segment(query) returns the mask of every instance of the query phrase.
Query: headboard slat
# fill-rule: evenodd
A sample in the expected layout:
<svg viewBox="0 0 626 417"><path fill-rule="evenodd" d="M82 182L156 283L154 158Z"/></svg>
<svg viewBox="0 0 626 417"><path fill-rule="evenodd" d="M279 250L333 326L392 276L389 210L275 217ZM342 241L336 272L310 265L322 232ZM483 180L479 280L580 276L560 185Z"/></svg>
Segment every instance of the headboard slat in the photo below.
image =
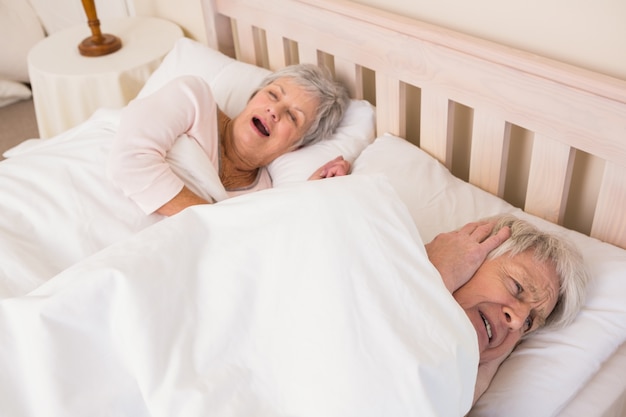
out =
<svg viewBox="0 0 626 417"><path fill-rule="evenodd" d="M610 162L606 162L602 183L598 199L591 232L591 236L606 241L610 242L626 249L626 166L621 166Z"/></svg>
<svg viewBox="0 0 626 417"><path fill-rule="evenodd" d="M298 63L308 63L319 64L318 50L314 47L303 43L298 43Z"/></svg>
<svg viewBox="0 0 626 417"><path fill-rule="evenodd" d="M480 110L475 110L473 122L469 181L482 189L503 198L510 136L510 125L499 117Z"/></svg>
<svg viewBox="0 0 626 417"><path fill-rule="evenodd" d="M385 103L385 106L376 106L377 135L382 135L385 133L389 133L406 138L406 122L405 124L406 112L405 85L398 80L377 72L375 76L376 80L376 99L377 103Z"/></svg>
<svg viewBox="0 0 626 417"><path fill-rule="evenodd" d="M255 35L255 30L251 25L245 24L242 22L238 22L234 25L237 33L238 40L237 51L236 55L238 60L244 62L251 64L257 64L257 58L255 44L256 46Z"/></svg>
<svg viewBox="0 0 626 417"><path fill-rule="evenodd" d="M454 105L448 98L448 96L437 90L429 88L423 88L421 91L421 109L420 132L420 147L438 160L450 169L452 164L452 159L453 119Z"/></svg>
<svg viewBox="0 0 626 417"><path fill-rule="evenodd" d="M265 34L267 48L269 69L273 71L284 67L290 64L288 48L286 41L283 37L272 32Z"/></svg>
<svg viewBox="0 0 626 417"><path fill-rule="evenodd" d="M354 63L347 60L335 57L334 61L335 73L336 78L344 84L349 90L351 97L358 99L362 99L364 97L362 68Z"/></svg>
<svg viewBox="0 0 626 417"><path fill-rule="evenodd" d="M572 175L575 152L571 147L548 138L537 135L533 144L532 155L526 198L524 210L554 223L562 224Z"/></svg>
<svg viewBox="0 0 626 417"><path fill-rule="evenodd" d="M216 0L203 0L202 7L204 22L209 22L212 24L205 24L208 46L225 54L232 57L236 57L235 46L235 40L233 36L233 30L231 24L231 19L220 13Z"/></svg>

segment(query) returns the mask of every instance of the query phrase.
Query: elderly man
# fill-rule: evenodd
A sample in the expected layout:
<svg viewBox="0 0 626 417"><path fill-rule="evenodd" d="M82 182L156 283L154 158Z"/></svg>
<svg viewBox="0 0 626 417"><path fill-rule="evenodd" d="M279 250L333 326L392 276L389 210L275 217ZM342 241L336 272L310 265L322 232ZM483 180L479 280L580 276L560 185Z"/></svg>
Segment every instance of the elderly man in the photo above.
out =
<svg viewBox="0 0 626 417"><path fill-rule="evenodd" d="M470 223L456 231L440 234L426 246L429 258L441 274L445 284L459 304L465 311L477 332L480 355L480 361L474 398L474 402L484 393L500 365L522 338L542 327L559 328L571 322L580 308L588 278L579 253L565 241L538 229L527 222L510 215L505 215L487 221Z"/></svg>

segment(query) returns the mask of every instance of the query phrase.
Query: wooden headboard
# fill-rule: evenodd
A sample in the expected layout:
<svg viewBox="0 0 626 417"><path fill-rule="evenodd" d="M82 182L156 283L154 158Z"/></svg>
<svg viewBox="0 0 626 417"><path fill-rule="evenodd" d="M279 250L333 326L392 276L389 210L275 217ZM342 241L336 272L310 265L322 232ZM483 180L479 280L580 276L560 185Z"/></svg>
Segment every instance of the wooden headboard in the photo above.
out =
<svg viewBox="0 0 626 417"><path fill-rule="evenodd" d="M540 217L626 248L626 82L415 20L343 0L274 0L267 2L252 0L203 0L209 45L242 61L274 69L296 62L314 62L331 67L337 78L347 83L354 98L366 98L377 106L377 133L389 132L408 139L441 161L456 175ZM585 213L581 206L591 207Z"/></svg>

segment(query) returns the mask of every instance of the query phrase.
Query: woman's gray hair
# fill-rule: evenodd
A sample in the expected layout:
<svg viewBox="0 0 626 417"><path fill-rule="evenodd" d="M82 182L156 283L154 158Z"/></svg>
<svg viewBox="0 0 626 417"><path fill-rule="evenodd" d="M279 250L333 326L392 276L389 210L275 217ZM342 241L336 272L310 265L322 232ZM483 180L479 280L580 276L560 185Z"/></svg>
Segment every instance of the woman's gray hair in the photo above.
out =
<svg viewBox="0 0 626 417"><path fill-rule="evenodd" d="M564 327L573 321L584 303L587 284L589 280L589 275L583 261L582 256L578 250L565 239L554 234L543 232L533 225L512 215L495 216L496 223L492 235L505 226L511 229L511 236L501 245L490 253L488 258L493 258L507 254L513 256L530 249L534 250L534 258L540 262L551 262L555 267L560 280L559 295L554 309L547 318L544 328L556 329Z"/></svg>
<svg viewBox="0 0 626 417"><path fill-rule="evenodd" d="M298 64L285 67L268 75L261 83L253 95L263 88L282 78L290 78L306 91L312 93L319 101L316 115L311 126L298 143L297 146L306 146L327 138L333 133L341 121L350 100L347 88L342 84L333 80L329 70L313 64Z"/></svg>

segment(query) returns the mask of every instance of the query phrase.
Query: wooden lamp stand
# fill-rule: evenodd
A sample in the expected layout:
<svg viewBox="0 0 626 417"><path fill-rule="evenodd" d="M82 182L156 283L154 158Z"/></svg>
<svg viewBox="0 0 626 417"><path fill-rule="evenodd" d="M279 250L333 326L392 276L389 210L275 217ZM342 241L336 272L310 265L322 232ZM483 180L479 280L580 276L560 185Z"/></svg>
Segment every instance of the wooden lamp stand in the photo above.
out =
<svg viewBox="0 0 626 417"><path fill-rule="evenodd" d="M121 40L116 36L109 34L102 34L100 30L100 23L97 16L94 0L82 0L83 7L88 19L88 24L92 32L92 36L86 38L77 46L81 55L86 56L93 57L106 55L114 52L120 49L122 46Z"/></svg>

